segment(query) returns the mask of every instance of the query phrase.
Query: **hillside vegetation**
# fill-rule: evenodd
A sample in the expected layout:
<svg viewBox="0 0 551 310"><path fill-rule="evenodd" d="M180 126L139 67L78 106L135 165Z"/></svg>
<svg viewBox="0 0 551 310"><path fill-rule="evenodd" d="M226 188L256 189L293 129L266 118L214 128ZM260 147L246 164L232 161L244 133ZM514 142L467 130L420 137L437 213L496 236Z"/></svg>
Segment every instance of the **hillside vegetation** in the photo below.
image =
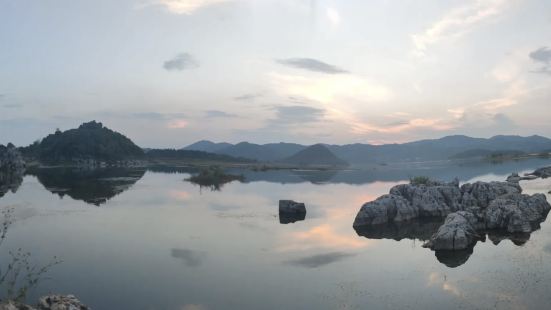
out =
<svg viewBox="0 0 551 310"><path fill-rule="evenodd" d="M40 160L38 161L49 163L56 163L80 161L84 160L111 161L115 161L144 158L144 153L142 149L132 142L129 138L102 125L102 123L92 121L81 125L76 129L71 129L63 132L59 130L41 140L27 147L20 148L25 157Z"/></svg>

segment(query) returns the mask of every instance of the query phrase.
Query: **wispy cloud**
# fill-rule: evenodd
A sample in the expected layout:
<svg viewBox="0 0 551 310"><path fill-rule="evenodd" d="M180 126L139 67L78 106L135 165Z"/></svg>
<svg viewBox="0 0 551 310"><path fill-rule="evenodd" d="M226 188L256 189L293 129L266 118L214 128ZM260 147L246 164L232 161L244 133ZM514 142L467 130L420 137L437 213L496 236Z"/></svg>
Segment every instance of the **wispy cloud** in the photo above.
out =
<svg viewBox="0 0 551 310"><path fill-rule="evenodd" d="M474 27L495 17L500 15L508 6L513 1L501 0L474 0L465 5L453 9L423 32L411 36L415 46L417 55L423 55L429 46L445 39L456 38L461 36L471 31Z"/></svg>
<svg viewBox="0 0 551 310"><path fill-rule="evenodd" d="M275 106L276 113L276 118L271 121L272 123L285 124L302 124L321 121L325 115L325 110L313 107L303 106Z"/></svg>
<svg viewBox="0 0 551 310"><path fill-rule="evenodd" d="M328 64L319 60L310 58L290 58L288 59L279 59L275 61L278 63L287 66L299 69L315 72L329 74L338 74L349 73L349 72L334 65Z"/></svg>
<svg viewBox="0 0 551 310"><path fill-rule="evenodd" d="M326 103L330 103L340 99L339 101L359 100L364 102L369 101L385 101L389 99L393 96L392 90L382 84L363 77L352 75L327 75L316 77L308 77L297 75L286 75L275 73L269 74L276 93L283 95L294 97L298 97L317 102Z"/></svg>
<svg viewBox="0 0 551 310"><path fill-rule="evenodd" d="M182 129L188 127L189 124L187 120L181 119L177 119L168 122L167 127L170 129Z"/></svg>
<svg viewBox="0 0 551 310"><path fill-rule="evenodd" d="M533 61L541 66L539 69L534 72L536 72L540 73L551 74L551 48L547 47L542 47L538 49L531 52L530 52L529 56Z"/></svg>
<svg viewBox="0 0 551 310"><path fill-rule="evenodd" d="M145 5L145 6L152 5L162 6L166 8L170 12L176 14L183 14L188 15L192 14L201 9L207 7L226 2L234 1L236 0L156 0Z"/></svg>
<svg viewBox="0 0 551 310"><path fill-rule="evenodd" d="M197 68L199 65L197 61L195 60L193 56L188 53L182 53L180 54L179 54L175 57L171 59L164 62L163 67L165 70L170 71L182 71L186 69L188 69Z"/></svg>
<svg viewBox="0 0 551 310"><path fill-rule="evenodd" d="M339 25L341 21L341 17L339 12L335 9L330 7L326 9L326 14L328 19L333 26L337 26Z"/></svg>
<svg viewBox="0 0 551 310"><path fill-rule="evenodd" d="M238 117L238 115L229 113L223 111L215 110L208 110L210 111L206 111L205 114L207 118L234 118Z"/></svg>
<svg viewBox="0 0 551 310"><path fill-rule="evenodd" d="M239 101L251 101L258 98L262 97L265 95L262 93L251 93L247 94L244 94L233 98L234 100Z"/></svg>

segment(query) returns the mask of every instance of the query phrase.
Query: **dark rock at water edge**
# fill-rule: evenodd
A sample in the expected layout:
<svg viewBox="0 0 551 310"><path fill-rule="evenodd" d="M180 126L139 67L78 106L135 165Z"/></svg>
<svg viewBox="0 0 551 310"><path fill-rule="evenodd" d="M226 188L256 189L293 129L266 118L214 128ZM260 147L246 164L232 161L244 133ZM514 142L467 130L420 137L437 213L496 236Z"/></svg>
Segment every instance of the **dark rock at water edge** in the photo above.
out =
<svg viewBox="0 0 551 310"><path fill-rule="evenodd" d="M25 162L21 154L16 147L9 143L7 146L0 145L0 197L4 196L8 191L16 192L22 182L25 169Z"/></svg>
<svg viewBox="0 0 551 310"><path fill-rule="evenodd" d="M14 145L10 143L6 146L0 144L0 173L2 172L4 173L20 171L25 169L25 162L20 152Z"/></svg>
<svg viewBox="0 0 551 310"><path fill-rule="evenodd" d="M36 307L29 305L17 302L11 301L0 303L0 310L90 310L90 308L79 301L75 296L71 295L49 295L40 298Z"/></svg>
<svg viewBox="0 0 551 310"><path fill-rule="evenodd" d="M551 177L551 167L545 167L537 169L535 171L527 175L528 176L534 176L542 178L546 178Z"/></svg>

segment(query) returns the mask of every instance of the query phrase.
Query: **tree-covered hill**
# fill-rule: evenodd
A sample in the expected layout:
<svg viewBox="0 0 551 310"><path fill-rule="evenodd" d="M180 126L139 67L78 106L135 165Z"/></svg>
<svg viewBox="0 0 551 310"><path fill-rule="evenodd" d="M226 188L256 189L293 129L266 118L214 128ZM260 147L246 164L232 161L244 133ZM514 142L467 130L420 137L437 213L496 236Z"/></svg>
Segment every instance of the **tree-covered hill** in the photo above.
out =
<svg viewBox="0 0 551 310"><path fill-rule="evenodd" d="M43 139L27 147L21 148L23 155L28 158L33 158L42 162L55 163L80 161L84 160L107 161L131 160L144 158L144 153L142 149L135 144L127 137L104 126L100 122L92 121L81 125L76 129L71 129L63 132L58 130L53 134L49 135Z"/></svg>

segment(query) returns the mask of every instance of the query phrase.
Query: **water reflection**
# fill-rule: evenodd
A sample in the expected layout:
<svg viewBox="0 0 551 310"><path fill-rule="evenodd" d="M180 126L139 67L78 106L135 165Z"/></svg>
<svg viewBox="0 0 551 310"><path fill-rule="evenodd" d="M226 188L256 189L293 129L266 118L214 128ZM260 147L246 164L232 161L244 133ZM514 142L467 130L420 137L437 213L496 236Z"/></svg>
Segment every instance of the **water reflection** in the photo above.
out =
<svg viewBox="0 0 551 310"><path fill-rule="evenodd" d="M444 219L432 219L417 219L410 221L399 223L390 223L379 225L370 225L354 228L359 236L365 237L369 239L390 239L398 241L405 239L427 241L438 229L442 224ZM475 245L465 250L439 250L435 251L435 256L439 262L451 268L456 268L466 263L473 252ZM481 242L485 242L486 236L494 245L498 245L502 240L510 240L515 246L523 246L530 238L531 233L517 233L513 234L500 230L492 230L481 232ZM539 226L535 230L539 229Z"/></svg>
<svg viewBox="0 0 551 310"><path fill-rule="evenodd" d="M191 267L197 267L201 265L203 261L206 257L206 253L196 251L188 249L180 248L175 248L171 249L171 256L175 258L181 259L185 264L186 266Z"/></svg>
<svg viewBox="0 0 551 310"><path fill-rule="evenodd" d="M408 239L426 241L432 236L443 223L443 219L417 219L402 223L387 223L379 225L368 225L355 228L357 235L371 239L392 239L398 241L404 239Z"/></svg>
<svg viewBox="0 0 551 310"><path fill-rule="evenodd" d="M306 216L306 213L296 213L282 212L280 209L279 214L279 218L280 224L289 224L294 223L300 221L304 221Z"/></svg>
<svg viewBox="0 0 551 310"><path fill-rule="evenodd" d="M129 189L139 180L144 176L146 170L140 169L118 168L92 169L68 168L44 168L42 169L34 169L27 171L27 174L36 176L39 181L46 189L62 198L66 195L75 200L79 200L97 206L104 204L109 200L119 194Z"/></svg>
<svg viewBox="0 0 551 310"><path fill-rule="evenodd" d="M450 161L415 163L397 163L386 166L378 166L344 170L328 170L324 171L304 170L296 170L292 171L284 170L253 171L235 168L229 169L230 173L242 174L245 178L245 182L255 182L264 181L283 184L294 184L308 182L314 184L323 184L327 183L338 184L365 184L377 182L396 182L406 180L412 177L420 175L442 180L451 180L457 177L461 180L468 180L485 174L500 175L508 175L515 172L530 170L536 167L548 166L551 162L549 159L534 158L520 161L508 161L496 163L485 161Z"/></svg>
<svg viewBox="0 0 551 310"><path fill-rule="evenodd" d="M298 259L287 261L286 264L307 268L317 268L340 261L350 257L357 255L353 253L339 252L329 252L331 253L326 253L313 255L305 257Z"/></svg>
<svg viewBox="0 0 551 310"><path fill-rule="evenodd" d="M0 172L0 198L10 191L13 193L17 192L23 181L23 172Z"/></svg>
<svg viewBox="0 0 551 310"><path fill-rule="evenodd" d="M34 173L37 177L26 177L16 194L3 196L0 204L17 205L18 210L33 209L41 216L29 217L15 226L8 248L23 247L38 254L37 259L46 260L55 254L67 262L49 274L54 281L46 281L30 299L49 292L73 293L96 309L364 309L434 309L490 309L500 300L515 301L498 303L500 309L539 309L548 306L551 274L551 226L546 222L521 249L510 242L493 243L502 241L503 234L489 233L487 242L479 242L472 253L431 253L416 240L427 240L440 223L421 222L402 227L390 226L369 231L354 231L351 224L361 205L387 192L391 187L413 175L442 174L441 179L451 180L457 171L435 168L439 173L426 169L398 171L389 166L389 171L340 171L331 176L322 170L318 178L315 172L274 171L275 178L267 177L272 172L252 173L248 183L231 182L219 192L204 191L199 193L197 187L182 181L192 172L186 168L142 171L133 175L134 180L125 184L131 187L139 178L139 184L116 198L105 202L106 208L82 208L83 194L70 189L84 186L70 183L85 183L91 197L107 197L113 194L98 193L97 187L112 187L113 181L105 183L107 179L129 177L127 171L110 176L84 177L81 172L50 171L51 174L65 174L68 182L46 172ZM281 197L307 203L309 219L290 225L280 225L277 203ZM480 170L476 176L494 180L503 179L517 167L501 165L494 171ZM72 197L65 190L66 199L60 200L43 187L71 190ZM526 182L526 192L532 193L534 182ZM551 180L541 181L540 188L548 188ZM547 162L525 168L532 171ZM513 242L520 244L524 238L515 237ZM392 180L380 183L377 178Z"/></svg>

